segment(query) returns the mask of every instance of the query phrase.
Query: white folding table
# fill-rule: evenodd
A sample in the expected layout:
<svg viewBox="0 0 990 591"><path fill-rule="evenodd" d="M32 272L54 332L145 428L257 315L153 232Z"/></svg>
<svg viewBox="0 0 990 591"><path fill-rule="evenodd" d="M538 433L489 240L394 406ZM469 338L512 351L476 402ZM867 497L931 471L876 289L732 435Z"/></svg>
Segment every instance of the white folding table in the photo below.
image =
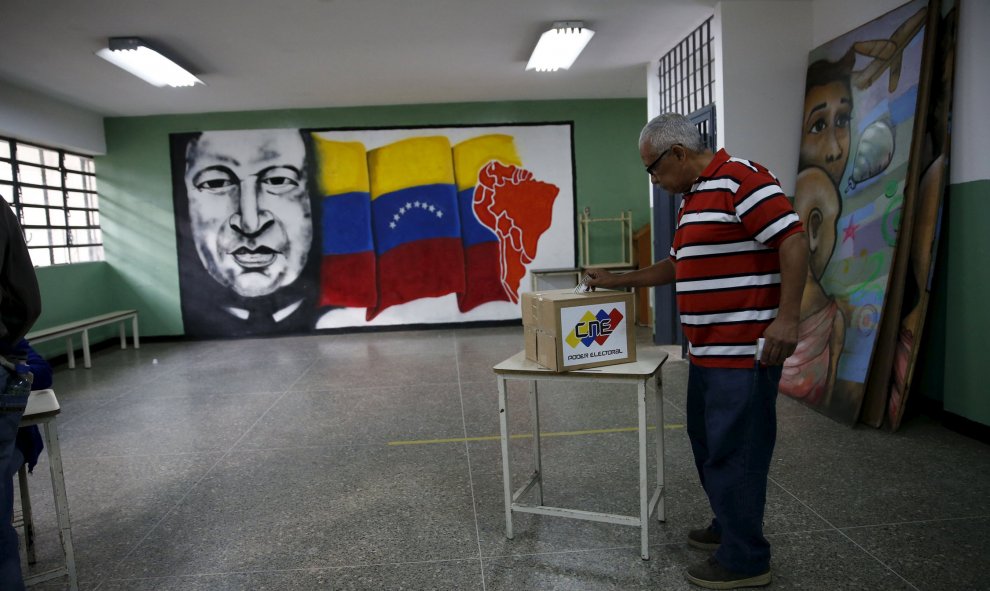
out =
<svg viewBox="0 0 990 591"><path fill-rule="evenodd" d="M513 539L512 512L547 515L633 526L641 528L641 557L649 560L648 537L649 519L656 509L658 521L665 521L664 494L664 463L662 385L660 370L668 355L656 347L637 350L637 362L558 373L548 370L525 358L525 353L521 352L494 366L498 386L506 526L506 538ZM637 386L638 408L640 516L630 516L549 506L544 505L540 440L539 401L538 385L539 381L574 381L587 383L617 383ZM507 394L506 384L508 380L530 381L530 404L533 427L533 473L528 482L514 492L512 488L511 452L509 444ZM648 490L647 441L647 382L652 377L656 378L654 401L656 430L656 486L651 498ZM536 486L539 502L531 504L521 501L521 499Z"/></svg>

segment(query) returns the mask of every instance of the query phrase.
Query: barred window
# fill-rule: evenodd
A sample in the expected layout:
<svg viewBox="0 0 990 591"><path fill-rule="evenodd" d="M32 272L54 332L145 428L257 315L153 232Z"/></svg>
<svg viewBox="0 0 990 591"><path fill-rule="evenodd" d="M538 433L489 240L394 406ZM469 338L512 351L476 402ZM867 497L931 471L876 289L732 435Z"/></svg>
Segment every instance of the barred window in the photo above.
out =
<svg viewBox="0 0 990 591"><path fill-rule="evenodd" d="M94 162L92 157L7 138L0 137L0 192L16 213L22 226L32 261L35 266L45 266L104 260Z"/></svg>
<svg viewBox="0 0 990 591"><path fill-rule="evenodd" d="M712 103L714 85L713 66L714 62L713 37L711 30L712 16L661 58L659 67L660 89L660 105L662 113L673 112L687 116Z"/></svg>

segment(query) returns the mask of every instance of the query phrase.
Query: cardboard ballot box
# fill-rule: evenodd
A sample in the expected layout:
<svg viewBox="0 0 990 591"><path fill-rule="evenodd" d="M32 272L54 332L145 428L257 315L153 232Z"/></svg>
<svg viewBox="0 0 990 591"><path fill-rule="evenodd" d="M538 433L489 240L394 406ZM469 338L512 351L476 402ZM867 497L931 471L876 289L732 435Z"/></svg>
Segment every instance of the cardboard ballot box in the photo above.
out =
<svg viewBox="0 0 990 591"><path fill-rule="evenodd" d="M635 344L635 332L632 326L633 293L605 290L575 294L573 289L563 289L522 293L522 315L525 337L526 358L554 371L563 371L636 361Z"/></svg>

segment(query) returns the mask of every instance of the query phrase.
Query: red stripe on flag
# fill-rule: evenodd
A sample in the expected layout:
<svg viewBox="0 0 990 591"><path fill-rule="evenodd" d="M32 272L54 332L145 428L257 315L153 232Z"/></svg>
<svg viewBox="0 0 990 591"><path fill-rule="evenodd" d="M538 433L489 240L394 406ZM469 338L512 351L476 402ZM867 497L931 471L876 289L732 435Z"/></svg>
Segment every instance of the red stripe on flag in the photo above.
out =
<svg viewBox="0 0 990 591"><path fill-rule="evenodd" d="M464 250L466 281L465 289L462 293L458 293L458 307L460 312L464 313L484 303L492 301L511 301L502 283L500 276L500 263L499 244L495 240L476 244Z"/></svg>
<svg viewBox="0 0 990 591"><path fill-rule="evenodd" d="M465 288L464 253L460 238L433 238L413 241L394 247L378 257L378 308L368 308L366 316L367 320L371 320L386 308L425 297L434 297L463 292ZM415 319L410 319L410 323L415 323Z"/></svg>
<svg viewBox="0 0 990 591"><path fill-rule="evenodd" d="M321 265L321 287L320 306L373 307L377 304L378 296L376 281L376 261L373 251L367 251L345 255L324 255Z"/></svg>

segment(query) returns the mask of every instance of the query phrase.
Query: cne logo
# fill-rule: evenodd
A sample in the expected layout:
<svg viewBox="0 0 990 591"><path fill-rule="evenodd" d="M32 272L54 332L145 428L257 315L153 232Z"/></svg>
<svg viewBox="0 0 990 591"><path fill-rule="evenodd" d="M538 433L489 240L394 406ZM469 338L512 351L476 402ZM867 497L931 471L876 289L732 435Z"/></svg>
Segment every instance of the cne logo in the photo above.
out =
<svg viewBox="0 0 990 591"><path fill-rule="evenodd" d="M589 348L594 342L602 346L622 321L624 317L618 309L613 309L610 314L601 309L595 315L588 310L575 325L568 335L565 340L571 348L577 348L580 343Z"/></svg>

